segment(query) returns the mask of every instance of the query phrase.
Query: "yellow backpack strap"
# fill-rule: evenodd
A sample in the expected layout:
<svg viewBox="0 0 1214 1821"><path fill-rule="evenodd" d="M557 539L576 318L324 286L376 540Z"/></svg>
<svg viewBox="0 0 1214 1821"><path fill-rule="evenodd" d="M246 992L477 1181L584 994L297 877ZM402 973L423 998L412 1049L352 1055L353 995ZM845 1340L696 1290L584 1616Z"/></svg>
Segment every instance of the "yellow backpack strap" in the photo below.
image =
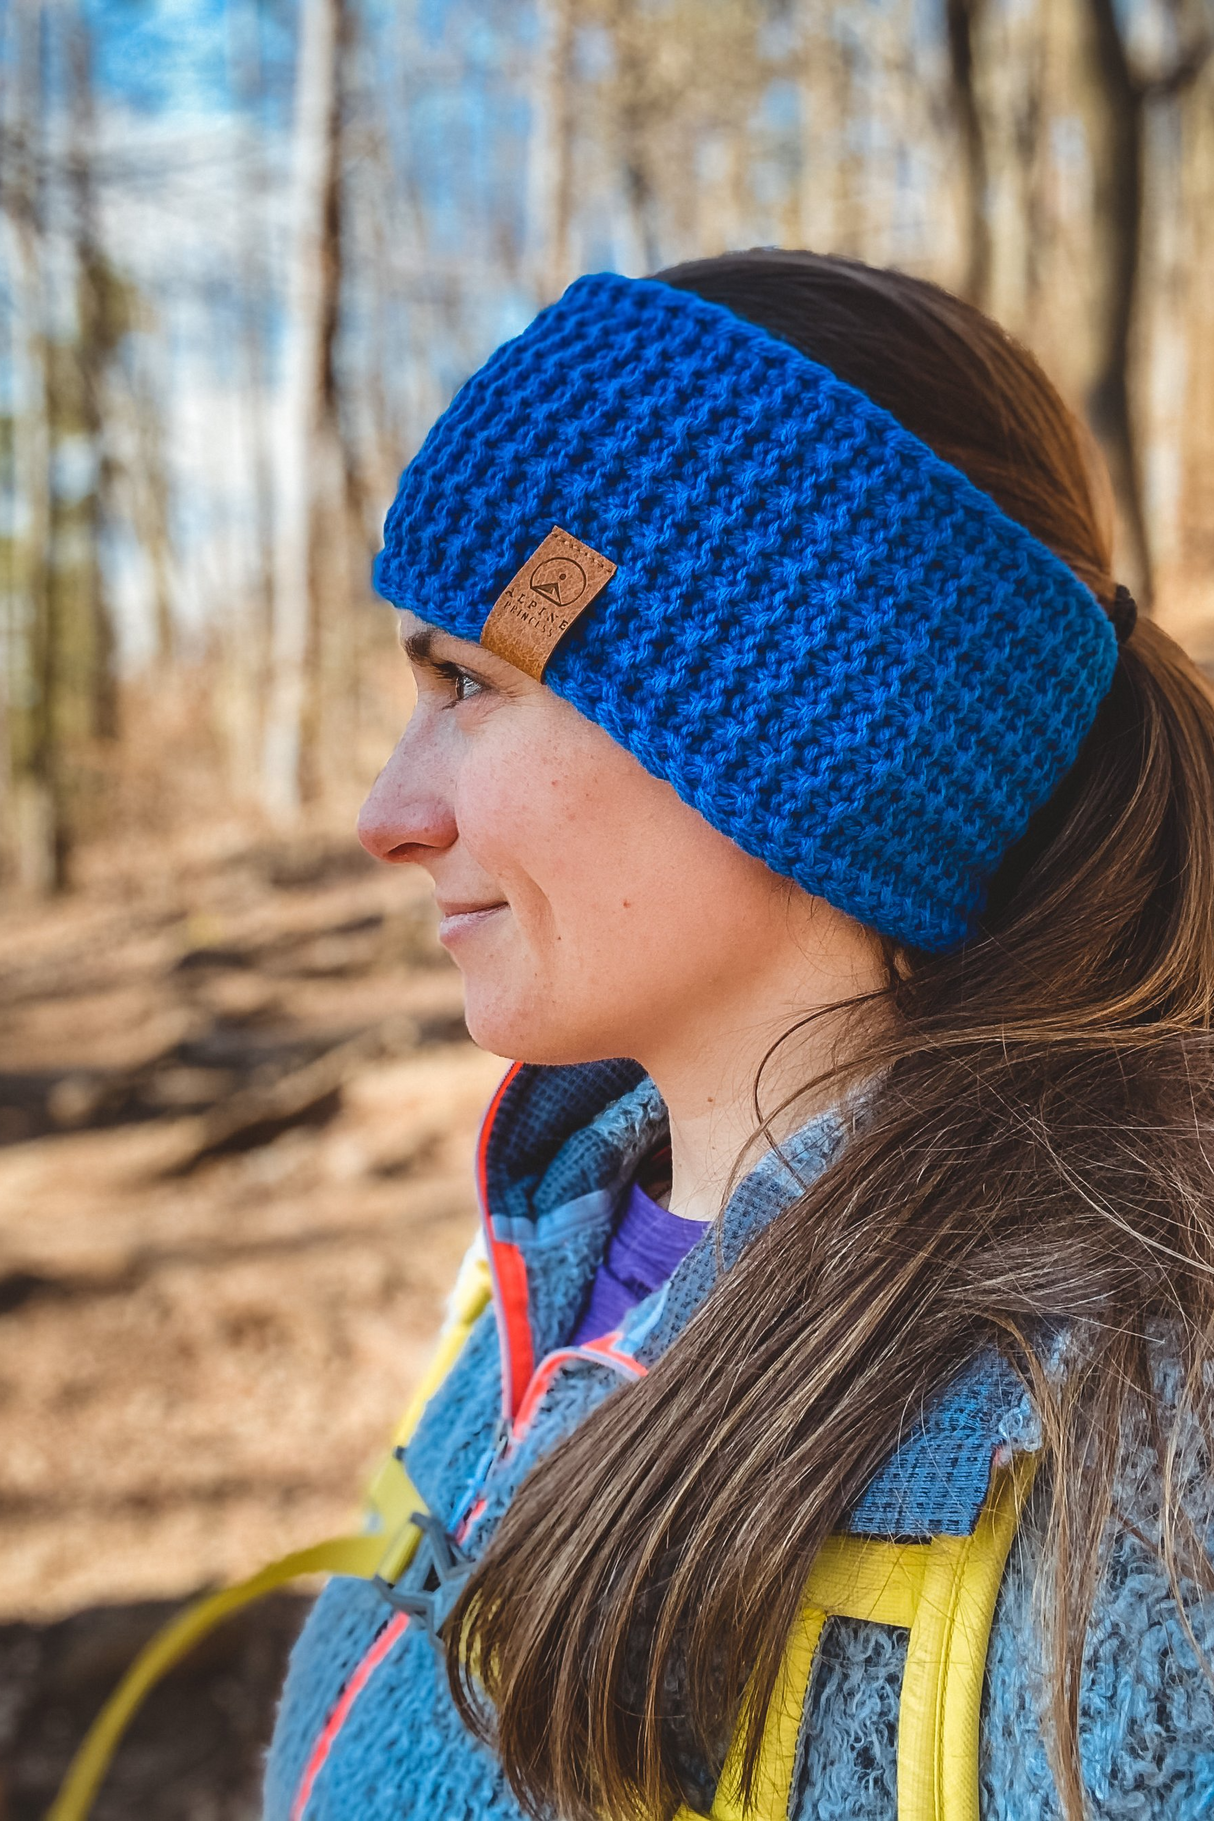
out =
<svg viewBox="0 0 1214 1821"><path fill-rule="evenodd" d="M216 1625L266 1594L303 1575L319 1572L372 1575L383 1552L383 1538L370 1535L335 1538L287 1555L242 1582L191 1603L148 1642L99 1713L74 1758L45 1821L80 1821L86 1816L125 1729L150 1690Z"/></svg>
<svg viewBox="0 0 1214 1821"><path fill-rule="evenodd" d="M733 1741L712 1807L710 1821L787 1821L806 1697L815 1655L827 1616L836 1616L906 1628L910 1633L900 1706L897 1771L898 1821L978 1821L979 1720L987 1646L1003 1569L1036 1466L1035 1456L1020 1456L1010 1467L996 1470L988 1498L971 1537L937 1537L925 1544L899 1544L842 1535L829 1538L812 1567L801 1616L791 1635L766 1719L752 1805L743 1807L740 1790L740 1728ZM675 1821L698 1821L689 1809L682 1808Z"/></svg>
<svg viewBox="0 0 1214 1821"><path fill-rule="evenodd" d="M142 1650L89 1729L46 1816L46 1821L84 1821L124 1732L148 1693L201 1639L229 1616L301 1576L322 1573L372 1578L379 1572L394 1582L413 1555L420 1534L411 1517L422 1505L404 1470L401 1453L428 1402L454 1364L472 1326L491 1296L491 1278L483 1247L478 1238L463 1260L432 1359L393 1437L393 1449L376 1474L367 1493L368 1511L375 1528L360 1534L330 1539L285 1555L242 1582L192 1602L155 1635Z"/></svg>
<svg viewBox="0 0 1214 1821"><path fill-rule="evenodd" d="M930 1544L924 1581L910 1635L900 1706L897 1773L899 1821L979 1821L979 1765L980 1715L987 1650L997 1597L1007 1559L1039 1457L1027 1454L994 1475L992 1489L972 1536L936 1538Z"/></svg>
<svg viewBox="0 0 1214 1821"><path fill-rule="evenodd" d="M393 1434L391 1448L367 1488L365 1501L381 1535L391 1536L409 1523L412 1513L422 1506L404 1471L400 1455L413 1434L425 1408L456 1363L472 1327L492 1297L492 1277L481 1234L465 1254L448 1300L446 1315L429 1362ZM385 1578L396 1578L387 1572L390 1564L384 1563ZM395 1569L397 1574L405 1567L407 1558Z"/></svg>

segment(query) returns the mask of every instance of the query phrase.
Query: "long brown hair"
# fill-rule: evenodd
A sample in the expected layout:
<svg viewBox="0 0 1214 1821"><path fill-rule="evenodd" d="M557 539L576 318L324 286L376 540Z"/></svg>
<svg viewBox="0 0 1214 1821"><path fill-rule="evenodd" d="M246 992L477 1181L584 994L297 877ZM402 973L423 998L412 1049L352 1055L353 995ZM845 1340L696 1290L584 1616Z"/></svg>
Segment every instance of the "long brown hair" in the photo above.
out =
<svg viewBox="0 0 1214 1821"><path fill-rule="evenodd" d="M1129 1431L1153 1435L1164 1492L1162 1549L1173 1581L1200 1568L1175 1435L1210 1434L1214 1317L1210 1030L1214 991L1214 706L1194 666L1158 627L1144 623L1123 648L1112 687L1072 772L999 870L979 934L948 956L888 950L887 1020L831 1072L837 1090L880 1072L880 1087L834 1164L753 1242L646 1379L614 1395L526 1479L458 1605L446 1635L451 1688L468 1724L493 1741L521 1803L536 1815L669 1817L682 1799L686 1736L714 1770L741 1712L752 1775L766 1706L813 1558L896 1443L905 1419L984 1346L999 1345L1032 1385L1045 1428L1048 1490L1038 1606L1053 1677L1048 1731L1056 1780L1069 1816L1085 1809L1076 1737L1082 1653ZM1113 598L1108 525L1086 437L1030 355L981 314L926 282L838 259L765 250L692 263L658 274L769 328L868 393L1062 556L1108 606ZM1062 1379L1040 1365L1041 1339L1067 1325L1083 1339ZM1150 1341L1166 1321L1180 1390L1161 1405Z"/></svg>

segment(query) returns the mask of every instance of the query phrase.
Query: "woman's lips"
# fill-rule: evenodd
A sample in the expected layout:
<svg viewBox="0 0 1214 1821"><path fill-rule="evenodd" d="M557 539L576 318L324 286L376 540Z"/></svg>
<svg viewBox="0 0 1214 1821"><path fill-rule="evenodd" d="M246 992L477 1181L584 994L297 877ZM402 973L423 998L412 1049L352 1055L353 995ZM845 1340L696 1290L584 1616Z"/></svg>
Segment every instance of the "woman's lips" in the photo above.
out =
<svg viewBox="0 0 1214 1821"><path fill-rule="evenodd" d="M508 907L503 902L480 906L468 905L439 906L441 917L438 929L438 941L447 946L463 937L475 933Z"/></svg>

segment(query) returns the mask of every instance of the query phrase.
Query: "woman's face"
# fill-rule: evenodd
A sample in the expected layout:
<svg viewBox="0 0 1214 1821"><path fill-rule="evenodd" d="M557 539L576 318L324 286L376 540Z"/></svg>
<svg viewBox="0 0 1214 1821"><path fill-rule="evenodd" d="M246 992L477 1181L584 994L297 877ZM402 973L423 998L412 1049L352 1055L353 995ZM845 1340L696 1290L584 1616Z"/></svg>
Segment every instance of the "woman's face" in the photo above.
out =
<svg viewBox="0 0 1214 1821"><path fill-rule="evenodd" d="M362 809L358 834L367 851L393 864L421 864L431 876L441 919L439 936L464 974L468 1028L475 1041L494 1053L534 1062L565 1063L626 1054L644 1060L676 1043L696 1043L735 1008L768 1003L770 969L794 947L803 970L825 943L837 963L841 928L854 958L844 964L844 990L857 990L856 964L871 963L872 939L860 927L747 856L594 724L544 686L473 644L453 638L405 613L400 631L419 691L415 711ZM790 988L787 1015L805 1011Z"/></svg>

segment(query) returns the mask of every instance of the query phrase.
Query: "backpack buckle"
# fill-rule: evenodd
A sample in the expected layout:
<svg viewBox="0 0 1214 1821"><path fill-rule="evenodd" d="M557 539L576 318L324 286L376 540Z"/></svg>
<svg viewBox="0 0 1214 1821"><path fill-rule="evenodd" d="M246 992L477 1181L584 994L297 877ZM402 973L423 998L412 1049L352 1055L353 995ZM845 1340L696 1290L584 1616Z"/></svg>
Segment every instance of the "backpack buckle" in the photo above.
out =
<svg viewBox="0 0 1214 1821"><path fill-rule="evenodd" d="M407 1615L421 1625L435 1642L472 1569L473 1561L449 1535L440 1519L431 1514L415 1512L411 1520L421 1533L416 1552L397 1580L390 1580L380 1574L373 1576L373 1584L383 1599L395 1610ZM408 1575L410 1586L402 1588L399 1581Z"/></svg>

